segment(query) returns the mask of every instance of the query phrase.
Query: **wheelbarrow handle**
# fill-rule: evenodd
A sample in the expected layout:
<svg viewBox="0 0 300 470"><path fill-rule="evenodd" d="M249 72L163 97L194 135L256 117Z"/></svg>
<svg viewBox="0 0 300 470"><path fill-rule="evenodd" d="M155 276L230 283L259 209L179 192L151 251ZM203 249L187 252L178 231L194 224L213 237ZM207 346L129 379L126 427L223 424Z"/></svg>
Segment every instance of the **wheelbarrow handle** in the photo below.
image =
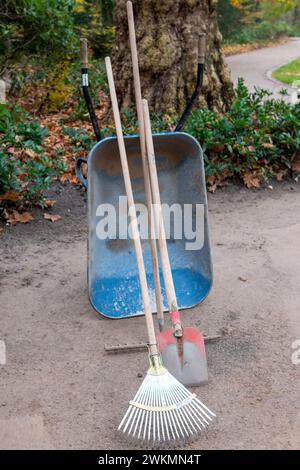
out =
<svg viewBox="0 0 300 470"><path fill-rule="evenodd" d="M81 64L82 84L82 88L84 97L91 121L97 142L101 140L101 135L99 126L98 121L96 116L92 99L89 92L89 88L88 65L88 53L87 38L80 38L80 56Z"/></svg>
<svg viewBox="0 0 300 470"><path fill-rule="evenodd" d="M87 164L87 159L81 157L77 159L76 163L75 172L77 179L81 182L83 186L87 189L88 185L87 178L86 178L83 176L81 168L83 163Z"/></svg>
<svg viewBox="0 0 300 470"><path fill-rule="evenodd" d="M200 94L201 89L203 84L204 72L205 53L206 47L206 38L205 34L201 34L199 38L198 53L198 61L197 76L195 89L190 99L187 104L185 109L175 129L176 133L177 132L181 131L191 113L193 106L197 99Z"/></svg>

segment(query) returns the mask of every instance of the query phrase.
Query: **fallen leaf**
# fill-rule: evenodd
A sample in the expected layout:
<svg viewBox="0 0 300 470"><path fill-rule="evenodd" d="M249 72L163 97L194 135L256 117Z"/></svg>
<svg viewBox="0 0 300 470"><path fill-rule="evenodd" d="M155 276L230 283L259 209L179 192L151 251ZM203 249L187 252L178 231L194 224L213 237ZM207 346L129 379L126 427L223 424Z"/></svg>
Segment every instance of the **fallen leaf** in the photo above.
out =
<svg viewBox="0 0 300 470"><path fill-rule="evenodd" d="M15 202L19 199L20 195L21 194L17 191L13 190L10 190L0 196L0 201L6 201Z"/></svg>
<svg viewBox="0 0 300 470"><path fill-rule="evenodd" d="M48 199L44 199L44 203L47 207L51 208L49 207L53 207L56 202L55 200Z"/></svg>
<svg viewBox="0 0 300 470"><path fill-rule="evenodd" d="M293 171L299 174L300 174L300 162L295 162L294 164L293 162L292 169Z"/></svg>
<svg viewBox="0 0 300 470"><path fill-rule="evenodd" d="M23 224L27 223L32 220L33 220L33 217L30 212L25 212L19 213L18 211L14 210L10 213L6 213L6 216L7 222L11 224L11 225L15 225L18 223L23 223Z"/></svg>
<svg viewBox="0 0 300 470"><path fill-rule="evenodd" d="M213 193L215 192L217 187L216 181L216 177L215 175L211 175L206 178L206 179L208 186L208 191Z"/></svg>
<svg viewBox="0 0 300 470"><path fill-rule="evenodd" d="M245 185L248 187L246 188L259 188L261 184L260 183L260 179L255 174L250 172L246 172L242 177L243 180Z"/></svg>
<svg viewBox="0 0 300 470"><path fill-rule="evenodd" d="M31 158L35 158L37 154L31 149L26 149L25 152L25 154Z"/></svg>
<svg viewBox="0 0 300 470"><path fill-rule="evenodd" d="M55 222L61 219L62 217L60 215L54 214L44 213L44 219L49 220L52 222Z"/></svg>
<svg viewBox="0 0 300 470"><path fill-rule="evenodd" d="M215 183L216 178L215 175L211 175L206 178L208 184L212 184L211 185Z"/></svg>
<svg viewBox="0 0 300 470"><path fill-rule="evenodd" d="M215 184L208 186L208 191L214 193L216 191L217 187L217 185Z"/></svg>
<svg viewBox="0 0 300 470"><path fill-rule="evenodd" d="M284 178L288 173L288 169L281 169L283 170L279 170L276 176L277 181L282 181Z"/></svg>
<svg viewBox="0 0 300 470"><path fill-rule="evenodd" d="M238 54L251 51L257 49L259 49L269 47L280 44L284 44L287 40L288 39L284 38L280 41L276 40L271 40L247 43L248 44L233 44L227 45L222 47L222 52L223 52L225 56Z"/></svg>
<svg viewBox="0 0 300 470"><path fill-rule="evenodd" d="M63 184L65 182L69 182L74 184L78 184L78 180L76 176L77 175L75 175L71 173L64 173L60 178L60 180Z"/></svg>
<svg viewBox="0 0 300 470"><path fill-rule="evenodd" d="M268 149L274 148L274 144L270 143L264 143L263 142L262 147Z"/></svg>

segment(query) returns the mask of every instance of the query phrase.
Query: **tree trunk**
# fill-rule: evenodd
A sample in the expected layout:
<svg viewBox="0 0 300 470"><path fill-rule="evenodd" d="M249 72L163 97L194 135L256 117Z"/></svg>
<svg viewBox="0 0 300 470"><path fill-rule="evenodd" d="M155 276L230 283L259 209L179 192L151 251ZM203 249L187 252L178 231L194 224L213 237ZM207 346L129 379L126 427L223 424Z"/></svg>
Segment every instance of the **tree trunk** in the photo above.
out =
<svg viewBox="0 0 300 470"><path fill-rule="evenodd" d="M206 71L203 89L198 105L202 106L206 104L211 109L219 111L225 111L233 99L233 89L228 70L220 51L222 38L217 23L217 0L134 0L133 2L140 70L143 96L149 100L150 111L158 111L172 115L182 113L188 99L194 90L197 72L197 66L199 34L206 32L207 38ZM128 35L126 0L115 0L116 34L116 47L113 60L118 95L122 108L132 108L134 104L134 93Z"/></svg>

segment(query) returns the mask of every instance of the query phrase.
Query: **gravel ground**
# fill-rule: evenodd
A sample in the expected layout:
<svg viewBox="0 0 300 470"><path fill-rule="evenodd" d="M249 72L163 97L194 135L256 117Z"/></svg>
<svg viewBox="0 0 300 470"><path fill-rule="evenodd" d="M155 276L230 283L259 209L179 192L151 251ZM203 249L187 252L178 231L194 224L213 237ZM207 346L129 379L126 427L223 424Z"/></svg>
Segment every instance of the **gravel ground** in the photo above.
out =
<svg viewBox="0 0 300 470"><path fill-rule="evenodd" d="M62 219L54 224L45 220L37 209L34 213L34 221L29 224L6 227L0 236L0 301L1 315L0 338L6 344L7 364L0 367L0 448L34 448L125 449L129 447L115 432L119 420L142 380L138 375L146 371L148 361L144 352L119 355L105 355L104 343L123 343L125 334L130 342L145 341L144 318L116 321L106 320L93 311L87 297L86 274L86 197L73 186L57 187L55 213L62 215ZM300 365L292 364L292 343L300 337L300 186L293 181L253 192L234 185L209 196L210 219L214 260L214 286L207 300L200 306L183 314L184 323L200 327L206 334L225 334L222 340L207 346L209 370L209 384L196 390L205 403L218 414L218 420L207 434L185 448L211 449L282 448L294 449L300 447L299 412Z"/></svg>

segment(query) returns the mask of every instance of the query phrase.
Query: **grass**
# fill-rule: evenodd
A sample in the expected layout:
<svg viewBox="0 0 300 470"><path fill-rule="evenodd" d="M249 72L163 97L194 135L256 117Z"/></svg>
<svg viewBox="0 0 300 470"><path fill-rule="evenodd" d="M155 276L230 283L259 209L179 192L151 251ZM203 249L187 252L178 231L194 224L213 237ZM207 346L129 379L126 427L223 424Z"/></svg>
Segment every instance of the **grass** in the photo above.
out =
<svg viewBox="0 0 300 470"><path fill-rule="evenodd" d="M286 65L282 66L273 72L273 77L278 80L286 84L291 85L298 86L300 89L300 56L299 58L293 61Z"/></svg>

